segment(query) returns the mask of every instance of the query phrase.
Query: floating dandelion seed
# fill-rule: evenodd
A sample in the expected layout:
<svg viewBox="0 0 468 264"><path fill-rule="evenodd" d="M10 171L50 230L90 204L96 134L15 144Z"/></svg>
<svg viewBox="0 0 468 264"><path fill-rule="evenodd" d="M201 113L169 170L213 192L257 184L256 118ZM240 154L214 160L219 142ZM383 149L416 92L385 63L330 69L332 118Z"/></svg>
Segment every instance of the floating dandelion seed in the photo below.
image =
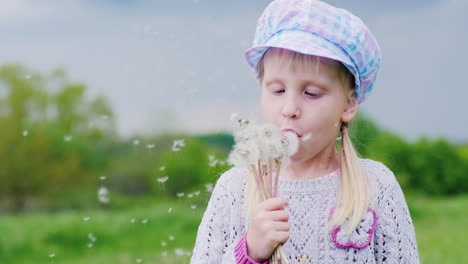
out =
<svg viewBox="0 0 468 264"><path fill-rule="evenodd" d="M157 181L161 183L165 183L168 179L168 176L164 176L164 177L157 178Z"/></svg>
<svg viewBox="0 0 468 264"><path fill-rule="evenodd" d="M72 140L72 136L65 136L64 139L67 143L68 142Z"/></svg>
<svg viewBox="0 0 468 264"><path fill-rule="evenodd" d="M133 218L129 221L133 224L134 224L136 220L134 219L136 218Z"/></svg>
<svg viewBox="0 0 468 264"><path fill-rule="evenodd" d="M26 129L25 131L22 132L24 133L22 133L24 137L28 136L29 133Z"/></svg>
<svg viewBox="0 0 468 264"><path fill-rule="evenodd" d="M170 238L168 239L172 241L175 240L175 237L172 235L171 235L167 238Z"/></svg>
<svg viewBox="0 0 468 264"><path fill-rule="evenodd" d="M191 209L195 210L197 207L196 205L191 205Z"/></svg>
<svg viewBox="0 0 468 264"><path fill-rule="evenodd" d="M54 253L50 254L49 255L50 258L53 258L57 255Z"/></svg>
<svg viewBox="0 0 468 264"><path fill-rule="evenodd" d="M212 155L210 155L208 156L209 160L209 166L211 167L215 167L218 163L219 161L215 159L216 158Z"/></svg>
<svg viewBox="0 0 468 264"><path fill-rule="evenodd" d="M167 257L167 251L164 251L160 254L164 257Z"/></svg>
<svg viewBox="0 0 468 264"><path fill-rule="evenodd" d="M205 186L206 192L211 193L212 192L214 188L213 184L209 183L210 184L205 184Z"/></svg>
<svg viewBox="0 0 468 264"><path fill-rule="evenodd" d="M176 193L177 197L181 198L182 197L185 195L182 191L181 193Z"/></svg>
<svg viewBox="0 0 468 264"><path fill-rule="evenodd" d="M183 139L181 140L174 140L173 144L172 149L173 152L177 152L181 150L181 148L185 146L185 143Z"/></svg>
<svg viewBox="0 0 468 264"><path fill-rule="evenodd" d="M26 79L31 79L32 76L28 74L23 77Z"/></svg>
<svg viewBox="0 0 468 264"><path fill-rule="evenodd" d="M88 217L84 217L83 220L85 221L89 221L90 219L89 215Z"/></svg>
<svg viewBox="0 0 468 264"><path fill-rule="evenodd" d="M172 208L169 208L168 211L168 213L171 213L172 212Z"/></svg>
<svg viewBox="0 0 468 264"><path fill-rule="evenodd" d="M146 219L144 219L140 222L143 224L147 224L148 222L148 220Z"/></svg>
<svg viewBox="0 0 468 264"><path fill-rule="evenodd" d="M137 263L141 263L142 261L143 260L139 258L137 259L136 260Z"/></svg>
<svg viewBox="0 0 468 264"><path fill-rule="evenodd" d="M195 191L194 194L196 196L198 196L200 193L200 191Z"/></svg>
<svg viewBox="0 0 468 264"><path fill-rule="evenodd" d="M165 170L165 166L161 166L159 169L160 171L164 171Z"/></svg>
<svg viewBox="0 0 468 264"><path fill-rule="evenodd" d="M134 145L139 145L140 143L141 142L137 139L133 140L133 142Z"/></svg>
<svg viewBox="0 0 468 264"><path fill-rule="evenodd" d="M94 237L93 233L89 233L88 236L88 237L93 244L96 240L97 240L95 236Z"/></svg>
<svg viewBox="0 0 468 264"><path fill-rule="evenodd" d="M166 247L167 246L167 242L163 241L162 240L161 245L162 247Z"/></svg>
<svg viewBox="0 0 468 264"><path fill-rule="evenodd" d="M192 198L193 196L193 194L191 193L189 194L187 194L188 199L189 198Z"/></svg>
<svg viewBox="0 0 468 264"><path fill-rule="evenodd" d="M105 176L101 176L98 178L102 181L106 180L108 178Z"/></svg>
<svg viewBox="0 0 468 264"><path fill-rule="evenodd" d="M92 248L93 247L93 243L89 243L87 244L88 248Z"/></svg>
<svg viewBox="0 0 468 264"><path fill-rule="evenodd" d="M151 149L155 148L155 144L147 144L147 146L145 146L149 149Z"/></svg>
<svg viewBox="0 0 468 264"><path fill-rule="evenodd" d="M312 133L308 133L306 134L301 138L302 142L304 142L310 139L312 135L310 134Z"/></svg>
<svg viewBox="0 0 468 264"><path fill-rule="evenodd" d="M176 248L175 250L175 254L178 256L183 256L184 255L184 251L181 249L180 248Z"/></svg>
<svg viewBox="0 0 468 264"><path fill-rule="evenodd" d="M108 195L109 195L109 192L107 188L105 187L100 187L98 191L98 199L101 203L105 204L109 203L110 199Z"/></svg>

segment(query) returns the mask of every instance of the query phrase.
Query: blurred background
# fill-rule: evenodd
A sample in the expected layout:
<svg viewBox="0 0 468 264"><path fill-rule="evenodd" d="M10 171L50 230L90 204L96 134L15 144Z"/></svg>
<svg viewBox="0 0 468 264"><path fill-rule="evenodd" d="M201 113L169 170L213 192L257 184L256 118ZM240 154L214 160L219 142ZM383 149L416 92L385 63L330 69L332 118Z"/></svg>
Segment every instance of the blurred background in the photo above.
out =
<svg viewBox="0 0 468 264"><path fill-rule="evenodd" d="M0 257L0 263L188 263L199 223L213 187L221 173L230 168L225 161L234 141L231 136L229 118L232 112L239 112L259 121L257 104L259 93L254 75L243 58L243 52L251 45L257 19L270 0L38 0L0 0ZM468 32L467 1L457 0L374 1L370 0L330 0L326 1L349 10L364 20L379 41L383 55L383 63L374 91L360 109L360 114L351 129L354 143L362 156L382 161L394 171L404 191L415 225L421 263L468 263L467 244L463 231L468 223L468 125L464 106L468 93L466 88Z"/></svg>

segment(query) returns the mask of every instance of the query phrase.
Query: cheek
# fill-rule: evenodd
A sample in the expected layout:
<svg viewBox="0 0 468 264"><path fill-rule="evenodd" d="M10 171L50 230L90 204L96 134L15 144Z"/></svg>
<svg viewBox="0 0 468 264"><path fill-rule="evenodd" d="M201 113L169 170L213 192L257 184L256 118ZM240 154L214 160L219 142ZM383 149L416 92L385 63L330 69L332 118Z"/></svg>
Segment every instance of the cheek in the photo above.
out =
<svg viewBox="0 0 468 264"><path fill-rule="evenodd" d="M271 99L270 99L262 93L260 100L261 114L262 118L264 121L265 122L273 122L276 115L276 108L274 105L274 104Z"/></svg>

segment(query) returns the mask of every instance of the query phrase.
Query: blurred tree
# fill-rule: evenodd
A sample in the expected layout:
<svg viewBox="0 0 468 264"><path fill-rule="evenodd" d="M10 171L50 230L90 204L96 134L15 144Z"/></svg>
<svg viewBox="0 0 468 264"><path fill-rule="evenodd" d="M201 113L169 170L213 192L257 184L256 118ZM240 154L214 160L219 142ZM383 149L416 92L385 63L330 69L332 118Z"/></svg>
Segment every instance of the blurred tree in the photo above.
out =
<svg viewBox="0 0 468 264"><path fill-rule="evenodd" d="M378 139L381 132L381 130L376 123L372 120L363 112L359 112L354 120L350 124L350 137L355 147L357 152L363 157L368 156L369 151L368 147Z"/></svg>
<svg viewBox="0 0 468 264"><path fill-rule="evenodd" d="M115 137L114 130L115 126L112 111L104 97L97 97L92 99L85 96L86 85L75 83L71 83L63 70L56 70L48 75L35 73L19 65L7 65L0 68L0 158L2 162L2 168L0 172L0 197L8 197L12 200L13 208L18 211L24 210L31 198L41 198L45 200L55 195L63 194L71 190L77 190L96 180L95 178L107 163L107 158L104 154L108 141Z"/></svg>

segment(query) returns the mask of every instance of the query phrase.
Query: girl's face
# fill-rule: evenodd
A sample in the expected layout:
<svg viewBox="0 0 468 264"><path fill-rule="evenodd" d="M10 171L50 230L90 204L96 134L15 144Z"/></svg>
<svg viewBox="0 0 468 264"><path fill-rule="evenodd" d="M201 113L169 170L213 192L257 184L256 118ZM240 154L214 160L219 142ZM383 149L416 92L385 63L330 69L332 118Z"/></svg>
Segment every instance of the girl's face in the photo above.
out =
<svg viewBox="0 0 468 264"><path fill-rule="evenodd" d="M290 160L306 160L314 157L326 148L333 148L340 128L341 121L348 122L353 118L357 110L358 103L352 95L352 89L344 88L338 73L339 63L330 59L316 58L318 65L311 63L298 63L293 68L289 63L289 58L275 50L269 50L264 59L263 76L260 83L261 89L261 112L264 122L274 124L282 130L292 130L301 137L305 137L308 133L311 137L300 144L299 151Z"/></svg>

